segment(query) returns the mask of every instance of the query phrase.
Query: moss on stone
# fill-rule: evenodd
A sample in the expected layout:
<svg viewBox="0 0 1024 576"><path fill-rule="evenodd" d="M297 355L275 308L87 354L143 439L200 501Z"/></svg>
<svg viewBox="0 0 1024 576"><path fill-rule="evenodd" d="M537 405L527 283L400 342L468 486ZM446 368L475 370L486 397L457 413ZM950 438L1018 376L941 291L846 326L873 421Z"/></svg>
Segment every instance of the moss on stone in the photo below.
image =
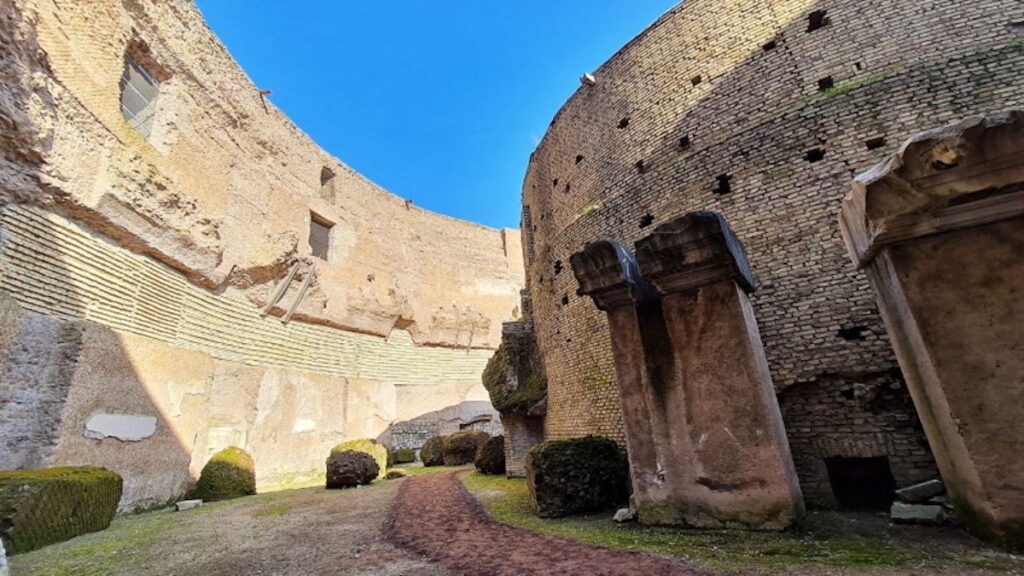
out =
<svg viewBox="0 0 1024 576"><path fill-rule="evenodd" d="M379 473L377 478L382 478L390 463L389 448L384 444L378 442L372 439L355 439L340 444L331 449L331 453L342 452L348 450L366 453L373 457L377 464Z"/></svg>
<svg viewBox="0 0 1024 576"><path fill-rule="evenodd" d="M108 527L116 512L121 497L123 482L121 476L102 468L80 467L66 467L35 470L0 472L0 533L8 554L25 552L91 532L102 530Z"/></svg>
<svg viewBox="0 0 1024 576"><path fill-rule="evenodd" d="M490 396L493 405L500 413L527 412L547 395L547 381L538 347L532 330L524 330L523 332L504 335L500 346L488 363L482 375L482 381Z"/></svg>
<svg viewBox="0 0 1024 576"><path fill-rule="evenodd" d="M248 453L240 448L231 446L213 455L202 470L196 487L192 495L207 502L232 499L250 495L256 494L254 461Z"/></svg>
<svg viewBox="0 0 1024 576"><path fill-rule="evenodd" d="M481 447L478 452L474 464L477 470L481 473L489 475L503 475L506 471L506 466L504 444L504 436L500 435L488 439Z"/></svg>
<svg viewBox="0 0 1024 576"><path fill-rule="evenodd" d="M610 509L625 503L629 495L629 471L626 456L620 447L613 441L604 437L588 436L583 438L544 442L531 449L526 458L527 479L534 511L539 517L552 518L577 513Z"/></svg>
<svg viewBox="0 0 1024 576"><path fill-rule="evenodd" d="M446 437L444 441L444 448L443 463L447 466L457 466L473 463L481 446L491 437L488 433L478 430L462 430Z"/></svg>
<svg viewBox="0 0 1024 576"><path fill-rule="evenodd" d="M444 462L444 446L445 436L434 436L426 441L420 449L420 459L425 467L441 466Z"/></svg>

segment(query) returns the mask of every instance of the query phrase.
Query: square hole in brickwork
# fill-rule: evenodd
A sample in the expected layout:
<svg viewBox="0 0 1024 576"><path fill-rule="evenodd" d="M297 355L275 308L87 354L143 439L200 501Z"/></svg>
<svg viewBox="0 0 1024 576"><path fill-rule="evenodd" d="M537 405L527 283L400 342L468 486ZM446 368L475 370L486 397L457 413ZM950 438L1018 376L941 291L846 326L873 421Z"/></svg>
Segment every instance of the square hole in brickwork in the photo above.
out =
<svg viewBox="0 0 1024 576"><path fill-rule="evenodd" d="M893 503L896 486L887 457L833 457L824 458L832 490L839 508L843 510L888 510Z"/></svg>
<svg viewBox="0 0 1024 576"><path fill-rule="evenodd" d="M561 302L563 306L568 305L570 301L569 297L567 294L562 296Z"/></svg>
<svg viewBox="0 0 1024 576"><path fill-rule="evenodd" d="M830 76L828 76L823 78L818 81L818 85L819 91L825 92L835 87L834 79Z"/></svg>
<svg viewBox="0 0 1024 576"><path fill-rule="evenodd" d="M577 155L575 159L575 164L579 164L584 160L584 156L582 155Z"/></svg>
<svg viewBox="0 0 1024 576"><path fill-rule="evenodd" d="M630 123L630 119L629 117L625 117L620 120L618 124L618 128L620 129L624 129L628 127Z"/></svg>
<svg viewBox="0 0 1024 576"><path fill-rule="evenodd" d="M831 21L827 14L827 10L817 10L810 13L808 17L808 27L807 32L810 33L825 27L831 24Z"/></svg>
<svg viewBox="0 0 1024 576"><path fill-rule="evenodd" d="M684 136L680 138L679 143L680 149L685 150L689 150L692 145L691 140L689 136Z"/></svg>
<svg viewBox="0 0 1024 576"><path fill-rule="evenodd" d="M327 261L329 255L331 231L334 224L320 216L311 212L310 216L309 245L313 256Z"/></svg>
<svg viewBox="0 0 1024 576"><path fill-rule="evenodd" d="M861 341L865 340L868 333L866 326L855 326L853 327L843 328L838 331L838 336L847 341Z"/></svg>
<svg viewBox="0 0 1024 576"><path fill-rule="evenodd" d="M648 213L643 216L640 221L639 228L643 229L649 226L653 223L654 219L653 215Z"/></svg>
<svg viewBox="0 0 1024 576"><path fill-rule="evenodd" d="M886 145L886 137L876 137L865 141L865 145L868 150L874 150L882 148Z"/></svg>
<svg viewBox="0 0 1024 576"><path fill-rule="evenodd" d="M692 86L696 86L700 85L703 81L703 79L701 75L696 75L691 78L691 82Z"/></svg>
<svg viewBox="0 0 1024 576"><path fill-rule="evenodd" d="M806 152L804 158L807 162L814 163L820 161L824 158L826 153L824 149L819 148L815 148Z"/></svg>
<svg viewBox="0 0 1024 576"><path fill-rule="evenodd" d="M731 176L727 174L717 176L716 178L717 186L711 191L717 195L725 195L732 192L731 185Z"/></svg>
<svg viewBox="0 0 1024 576"><path fill-rule="evenodd" d="M563 270L563 265L562 261L559 260L554 263L553 269L554 273L556 276L560 274Z"/></svg>
<svg viewBox="0 0 1024 576"><path fill-rule="evenodd" d="M762 46L763 51L768 52L776 49L778 45L777 40L774 39L769 41Z"/></svg>
<svg viewBox="0 0 1024 576"><path fill-rule="evenodd" d="M864 65L860 62L856 62L854 65L854 70L858 72L863 71L864 67Z"/></svg>
<svg viewBox="0 0 1024 576"><path fill-rule="evenodd" d="M556 178L552 180L552 187L557 187L559 183L559 179L557 178Z"/></svg>
<svg viewBox="0 0 1024 576"><path fill-rule="evenodd" d="M645 163L644 160L640 160L634 164L639 174L643 174L647 172L649 168Z"/></svg>
<svg viewBox="0 0 1024 576"><path fill-rule="evenodd" d="M566 183L564 190L565 193L570 193L571 189L571 183Z"/></svg>

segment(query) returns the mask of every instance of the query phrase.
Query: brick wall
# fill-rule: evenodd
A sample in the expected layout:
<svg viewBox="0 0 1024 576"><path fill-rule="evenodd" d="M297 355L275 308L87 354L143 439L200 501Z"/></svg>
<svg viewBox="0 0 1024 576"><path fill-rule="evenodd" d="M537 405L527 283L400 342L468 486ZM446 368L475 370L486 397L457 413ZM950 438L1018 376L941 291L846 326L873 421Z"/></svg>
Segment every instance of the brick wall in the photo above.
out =
<svg viewBox="0 0 1024 576"><path fill-rule="evenodd" d="M746 247L759 287L753 302L775 385L780 391L802 382L819 382L800 410L782 404L791 427L809 428L808 435L828 433L838 421L799 418L810 407L830 412L839 408L829 399L868 375L890 372L897 366L866 278L849 263L836 227L838 210L852 178L892 152L906 136L964 117L1024 105L1024 80L1018 72L1024 59L1024 45L1013 22L1024 16L1024 7L1016 1L923 3L898 1L843 2L828 0L688 0L666 14L594 72L598 83L581 87L556 116L531 161L523 189L524 254L538 337L549 376L548 438L563 438L592 433L623 439L606 321L588 300L578 297L567 258L589 241L610 237L630 245L662 222L694 210L721 211ZM900 451L900 442L921 443L923 436L911 420L899 426L874 417L850 429L851 438L888 434L881 450L894 461L913 459L908 468L923 473L933 465L919 451ZM808 484L809 504L829 506L829 494L815 487L820 459L791 431L799 474ZM899 409L909 419L917 418L908 404ZM904 480L920 475L896 472Z"/></svg>

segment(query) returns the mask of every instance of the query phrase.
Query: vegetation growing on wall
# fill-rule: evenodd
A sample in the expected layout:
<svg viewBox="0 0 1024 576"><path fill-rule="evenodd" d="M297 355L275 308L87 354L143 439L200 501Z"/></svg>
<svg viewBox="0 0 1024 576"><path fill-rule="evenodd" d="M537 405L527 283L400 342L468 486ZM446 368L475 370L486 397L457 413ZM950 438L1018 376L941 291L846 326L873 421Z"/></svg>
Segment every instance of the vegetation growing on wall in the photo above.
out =
<svg viewBox="0 0 1024 576"><path fill-rule="evenodd" d="M547 393L547 380L537 343L532 330L523 331L504 335L501 345L484 370L482 378L484 386L488 390L493 406L501 413L527 412L545 398Z"/></svg>

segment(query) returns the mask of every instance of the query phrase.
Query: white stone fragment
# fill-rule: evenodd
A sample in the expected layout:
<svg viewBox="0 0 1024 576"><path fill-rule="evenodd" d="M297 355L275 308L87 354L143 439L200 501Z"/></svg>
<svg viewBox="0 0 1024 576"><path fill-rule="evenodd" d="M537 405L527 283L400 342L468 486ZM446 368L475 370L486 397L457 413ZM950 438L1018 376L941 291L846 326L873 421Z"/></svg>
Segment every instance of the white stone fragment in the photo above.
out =
<svg viewBox="0 0 1024 576"><path fill-rule="evenodd" d="M617 523L623 523L630 522L634 521L636 516L634 511L630 508L622 508L617 511L612 519Z"/></svg>
<svg viewBox="0 0 1024 576"><path fill-rule="evenodd" d="M893 503L890 514L891 520L896 523L906 524L939 525L944 523L947 519L947 515L942 506L934 505L908 504L897 501Z"/></svg>
<svg viewBox="0 0 1024 576"><path fill-rule="evenodd" d="M0 576L9 576L9 571L8 564L6 559L6 555L2 539L0 539Z"/></svg>
<svg viewBox="0 0 1024 576"><path fill-rule="evenodd" d="M198 499L191 500L185 500L177 502L175 506L176 511L180 512L193 509L202 506L204 500Z"/></svg>
<svg viewBox="0 0 1024 576"><path fill-rule="evenodd" d="M101 412L92 414L86 424L85 437L99 439L110 437L120 440L133 442L143 440L154 435L156 428L157 419L153 416L124 414L109 414Z"/></svg>

